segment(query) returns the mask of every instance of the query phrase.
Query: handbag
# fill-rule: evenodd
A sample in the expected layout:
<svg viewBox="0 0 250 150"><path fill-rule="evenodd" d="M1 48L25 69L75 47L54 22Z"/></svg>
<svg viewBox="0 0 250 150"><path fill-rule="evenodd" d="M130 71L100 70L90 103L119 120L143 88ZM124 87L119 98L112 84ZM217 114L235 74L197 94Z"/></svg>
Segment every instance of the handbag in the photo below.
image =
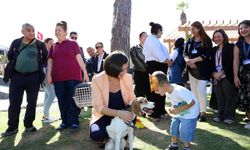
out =
<svg viewBox="0 0 250 150"><path fill-rule="evenodd" d="M6 84L8 82L12 75L14 71L17 57L22 50L23 50L33 42L35 38L33 39L26 45L19 50L20 51L15 51L14 56L14 58L8 62L4 70L4 75L3 80Z"/></svg>
<svg viewBox="0 0 250 150"><path fill-rule="evenodd" d="M4 75L3 80L6 84L8 82L10 78L14 71L15 66L15 62L16 61L12 60L8 62L4 70Z"/></svg>

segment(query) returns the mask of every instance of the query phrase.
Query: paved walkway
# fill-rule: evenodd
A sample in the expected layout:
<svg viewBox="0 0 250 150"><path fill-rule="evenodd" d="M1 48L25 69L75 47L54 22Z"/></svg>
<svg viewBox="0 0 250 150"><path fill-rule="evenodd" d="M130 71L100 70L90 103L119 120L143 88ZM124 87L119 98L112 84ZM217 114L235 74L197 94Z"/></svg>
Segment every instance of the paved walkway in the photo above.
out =
<svg viewBox="0 0 250 150"><path fill-rule="evenodd" d="M0 85L0 96L1 94L0 98L1 96L0 101L0 111L7 111L9 106L9 98L8 100L9 87L7 86ZM44 98L44 92L40 91L38 96L37 105L38 106L44 105L43 104ZM27 104L26 98L26 94L24 94L24 96L22 104L22 108L25 108Z"/></svg>

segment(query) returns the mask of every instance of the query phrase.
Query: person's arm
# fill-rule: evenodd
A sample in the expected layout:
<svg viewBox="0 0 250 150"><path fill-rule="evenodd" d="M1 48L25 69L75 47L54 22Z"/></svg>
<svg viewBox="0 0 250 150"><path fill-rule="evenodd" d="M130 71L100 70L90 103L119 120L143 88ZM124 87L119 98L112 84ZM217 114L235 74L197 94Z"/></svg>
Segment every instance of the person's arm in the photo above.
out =
<svg viewBox="0 0 250 150"><path fill-rule="evenodd" d="M40 45L41 43L41 61L42 65L45 65L48 57L48 51L46 47L45 43L41 42Z"/></svg>
<svg viewBox="0 0 250 150"><path fill-rule="evenodd" d="M189 55L190 43L190 39L188 39L188 41L186 43L185 48L183 52L183 56L186 63L189 61Z"/></svg>
<svg viewBox="0 0 250 150"><path fill-rule="evenodd" d="M195 104L195 101L193 100L192 99L191 103L183 105L179 107L169 109L169 112L175 115L180 113L181 112L190 108L191 107Z"/></svg>
<svg viewBox="0 0 250 150"><path fill-rule="evenodd" d="M172 52L170 55L171 60L174 61L175 61L175 60L177 57L179 53L178 54L178 49L176 49L173 51Z"/></svg>
<svg viewBox="0 0 250 150"><path fill-rule="evenodd" d="M76 55L76 58L79 65L84 74L84 81L87 82L89 81L89 79L85 64L83 61L83 59L80 53Z"/></svg>
<svg viewBox="0 0 250 150"><path fill-rule="evenodd" d="M107 116L119 117L121 119L126 122L130 122L133 118L133 114L128 111L118 110L108 108L104 107L103 106L101 113Z"/></svg>
<svg viewBox="0 0 250 150"><path fill-rule="evenodd" d="M239 49L236 45L234 48L234 55L233 66L234 80L235 86L239 88L241 84L239 79L238 74L239 60Z"/></svg>
<svg viewBox="0 0 250 150"><path fill-rule="evenodd" d="M51 58L49 58L47 62L47 71L46 75L48 83L51 84L52 84L52 76L51 75L53 63L53 59Z"/></svg>
<svg viewBox="0 0 250 150"><path fill-rule="evenodd" d="M17 39L13 41L10 46L8 53L7 52L7 57L9 61L14 59L15 51L17 44L18 40L17 42L18 39Z"/></svg>

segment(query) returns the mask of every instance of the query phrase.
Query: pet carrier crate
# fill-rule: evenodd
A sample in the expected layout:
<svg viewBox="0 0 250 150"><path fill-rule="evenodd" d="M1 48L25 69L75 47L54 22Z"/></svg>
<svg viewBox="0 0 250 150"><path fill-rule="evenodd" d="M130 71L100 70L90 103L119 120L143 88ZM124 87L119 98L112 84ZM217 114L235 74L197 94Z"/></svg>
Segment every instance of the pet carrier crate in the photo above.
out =
<svg viewBox="0 0 250 150"><path fill-rule="evenodd" d="M79 83L79 84L75 86L73 99L74 99L75 102L77 107L81 108L90 106L92 105L91 88L91 82L86 82L84 83Z"/></svg>

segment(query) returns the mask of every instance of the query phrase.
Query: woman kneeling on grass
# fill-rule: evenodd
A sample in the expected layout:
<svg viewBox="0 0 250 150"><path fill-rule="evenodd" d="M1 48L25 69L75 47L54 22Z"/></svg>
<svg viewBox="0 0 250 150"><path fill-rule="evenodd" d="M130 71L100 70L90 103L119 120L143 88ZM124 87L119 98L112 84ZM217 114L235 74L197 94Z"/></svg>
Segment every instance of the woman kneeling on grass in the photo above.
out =
<svg viewBox="0 0 250 150"><path fill-rule="evenodd" d="M184 150L190 150L190 144L194 139L195 131L199 113L199 104L198 100L191 91L190 91L184 87L181 86L176 84L171 84L168 82L167 75L160 71L155 71L150 78L150 84L151 90L158 94L162 95L166 94L166 96L170 101L172 105L172 107L168 109L168 113L173 117L171 123L170 129L171 139L171 143L167 149L168 150L177 150L178 148L178 137L184 144Z"/></svg>

